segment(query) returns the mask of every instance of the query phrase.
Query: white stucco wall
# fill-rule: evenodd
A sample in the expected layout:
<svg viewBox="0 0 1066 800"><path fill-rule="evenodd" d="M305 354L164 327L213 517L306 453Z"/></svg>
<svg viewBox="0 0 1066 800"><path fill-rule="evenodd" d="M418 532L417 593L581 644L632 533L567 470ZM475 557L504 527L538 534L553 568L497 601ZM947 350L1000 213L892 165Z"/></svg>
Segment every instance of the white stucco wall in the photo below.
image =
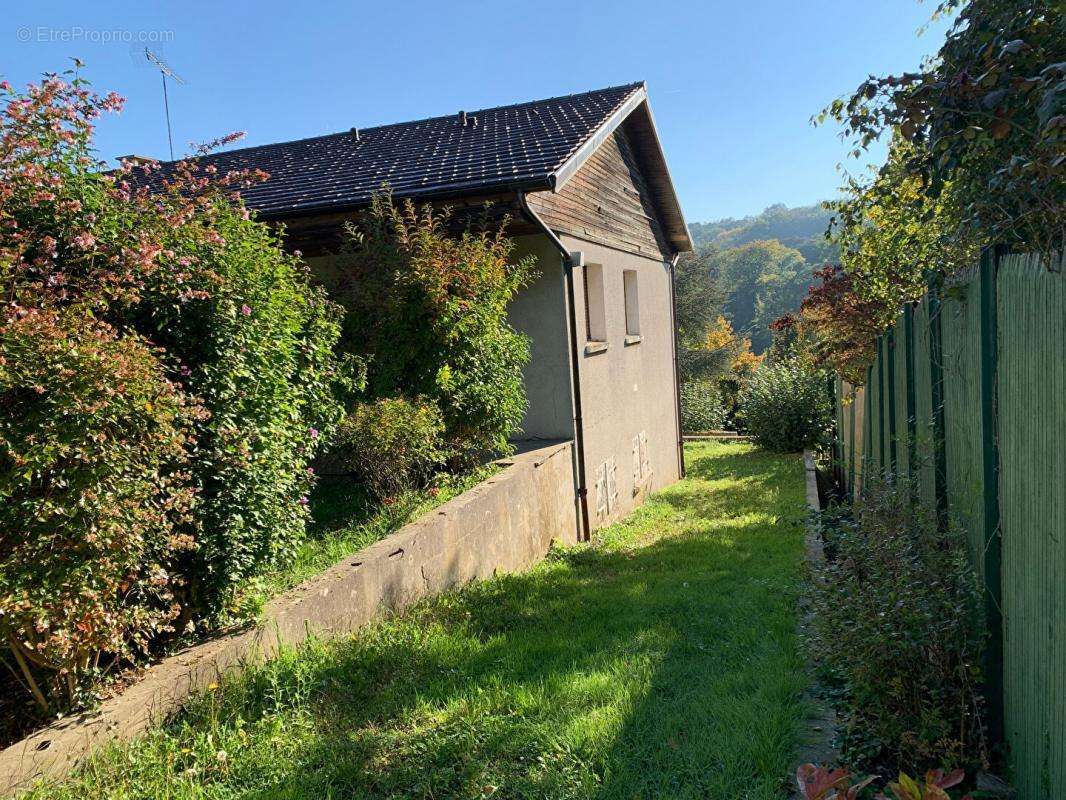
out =
<svg viewBox="0 0 1066 800"><path fill-rule="evenodd" d="M561 240L572 251L583 251L585 264L598 264L602 268L606 323L606 349L585 354L585 314L582 269L575 269L576 306L585 437L585 453L590 523L594 528L617 519L642 502L646 493L671 484L680 477L677 444L676 391L674 368L669 265L664 262L607 248L564 235ZM641 341L627 345L623 270L634 270L637 274ZM638 471L634 462L634 444L644 434L647 468ZM613 486L597 487L597 481L609 474L612 458L614 465ZM605 490L610 494L605 511L602 494Z"/></svg>
<svg viewBox="0 0 1066 800"><path fill-rule="evenodd" d="M531 359L524 371L525 386L529 405L518 439L569 439L573 437L573 411L571 395L571 373L567 327L565 286L560 253L545 235L516 236L514 258L532 256L537 259L538 275L534 282L518 295L508 309L509 320L514 327L531 338Z"/></svg>

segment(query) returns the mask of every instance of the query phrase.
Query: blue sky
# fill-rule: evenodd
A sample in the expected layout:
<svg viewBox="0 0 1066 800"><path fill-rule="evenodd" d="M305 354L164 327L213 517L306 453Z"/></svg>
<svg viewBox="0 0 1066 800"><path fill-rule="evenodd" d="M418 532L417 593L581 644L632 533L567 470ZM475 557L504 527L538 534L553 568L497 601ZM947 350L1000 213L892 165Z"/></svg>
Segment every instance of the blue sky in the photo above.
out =
<svg viewBox="0 0 1066 800"><path fill-rule="evenodd" d="M96 143L103 158L132 153L167 157L160 78L142 58L145 44L160 53L188 83L170 88L170 103L176 153L234 130L248 131L247 144L258 144L529 100L646 79L666 153L689 222L756 213L771 203L808 204L833 195L841 180L836 168L847 152L833 128L811 128L809 117L872 73L912 69L939 46L946 25L939 22L917 37L934 5L907 0L606 1L517 3L415 0L367 3L314 1L121 3L83 1L9 4L0 23L0 76L23 84L45 71L62 69L71 55L88 62L87 74L99 90L116 90L129 100L123 115L101 122Z"/></svg>

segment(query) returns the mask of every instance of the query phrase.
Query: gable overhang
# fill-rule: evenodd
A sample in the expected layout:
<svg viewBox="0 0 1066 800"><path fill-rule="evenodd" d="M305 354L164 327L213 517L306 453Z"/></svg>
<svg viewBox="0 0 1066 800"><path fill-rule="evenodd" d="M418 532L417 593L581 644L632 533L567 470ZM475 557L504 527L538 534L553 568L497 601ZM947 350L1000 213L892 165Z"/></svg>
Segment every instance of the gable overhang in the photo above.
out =
<svg viewBox="0 0 1066 800"><path fill-rule="evenodd" d="M647 101L646 87L642 84L606 119L572 155L548 177L553 192L559 192L588 159L613 133L629 116L634 110Z"/></svg>
<svg viewBox="0 0 1066 800"><path fill-rule="evenodd" d="M675 254L692 251L694 247L669 170L648 100L646 84L641 84L560 167L549 176L550 188L555 194L561 190L600 146L621 126L625 124L659 213L662 227Z"/></svg>

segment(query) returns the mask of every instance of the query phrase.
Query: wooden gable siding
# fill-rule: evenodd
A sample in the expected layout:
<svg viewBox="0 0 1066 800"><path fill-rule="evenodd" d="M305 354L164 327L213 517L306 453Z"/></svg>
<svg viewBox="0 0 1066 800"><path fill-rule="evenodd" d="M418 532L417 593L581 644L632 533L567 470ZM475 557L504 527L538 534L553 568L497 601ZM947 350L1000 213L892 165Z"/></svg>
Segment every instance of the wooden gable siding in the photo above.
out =
<svg viewBox="0 0 1066 800"><path fill-rule="evenodd" d="M610 247L659 259L669 259L671 252L655 210L649 190L624 129L620 127L597 149L557 194L546 192L531 193L528 197L529 204L553 230Z"/></svg>

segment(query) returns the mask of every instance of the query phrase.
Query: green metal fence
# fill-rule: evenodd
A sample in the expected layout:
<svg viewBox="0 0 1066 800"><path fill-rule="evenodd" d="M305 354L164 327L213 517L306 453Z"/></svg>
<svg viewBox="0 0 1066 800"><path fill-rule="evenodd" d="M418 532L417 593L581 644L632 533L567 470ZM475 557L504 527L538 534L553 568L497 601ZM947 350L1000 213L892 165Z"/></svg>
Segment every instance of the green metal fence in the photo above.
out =
<svg viewBox="0 0 1066 800"><path fill-rule="evenodd" d="M865 470L887 471L915 478L923 501L958 522L966 532L972 562L983 584L990 631L990 650L987 665L991 733L1005 742L1019 800L1059 800L1066 797L1066 281L1063 256L995 255L989 250L978 266L903 311L891 329L882 335L864 388L838 382L838 452L847 489L858 493Z"/></svg>

